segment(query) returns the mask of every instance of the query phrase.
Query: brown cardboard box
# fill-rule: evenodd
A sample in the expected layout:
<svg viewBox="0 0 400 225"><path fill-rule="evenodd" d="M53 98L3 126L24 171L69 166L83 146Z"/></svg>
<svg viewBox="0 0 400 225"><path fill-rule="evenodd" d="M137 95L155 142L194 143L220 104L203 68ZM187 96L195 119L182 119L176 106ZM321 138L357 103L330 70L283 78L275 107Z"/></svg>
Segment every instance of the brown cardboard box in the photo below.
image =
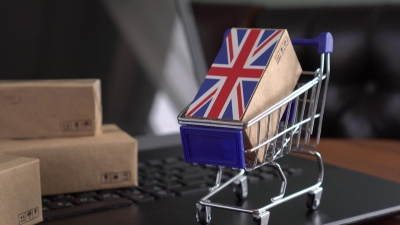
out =
<svg viewBox="0 0 400 225"><path fill-rule="evenodd" d="M0 138L42 138L72 136L92 136L99 133L102 121L102 115L100 85L100 80L94 79L82 79L78 80L50 80L28 81L0 81Z"/></svg>
<svg viewBox="0 0 400 225"><path fill-rule="evenodd" d="M272 106L292 93L299 78L302 71L302 69L298 60L289 36L287 31L285 30L278 42L269 62L264 71L263 75L241 120L242 121L247 122L259 114ZM258 129L256 125L254 125L249 128L244 130L244 144L246 149L250 149L257 146L257 133ZM269 135L271 137L275 134L277 126L277 122L280 121L279 114L279 110L271 113ZM260 137L267 137L268 116L261 121ZM264 152L262 148L258 155L258 160L262 161L264 157ZM254 159L254 153L246 154L246 158ZM280 117L282 116L284 109L281 112ZM268 148L269 144L265 147Z"/></svg>
<svg viewBox="0 0 400 225"><path fill-rule="evenodd" d="M301 67L286 29L256 29L232 28L225 38L223 44L198 93L186 113L186 117L215 120L248 122L255 117L292 93L302 71ZM260 135L258 135L258 126L253 126L243 131L244 149L250 149L258 145L257 137L261 137L260 143L262 143L267 135L267 129L268 117L261 121ZM278 110L271 114L269 133L271 136L275 133L279 119ZM254 152L246 155L246 158L254 160L256 156ZM264 157L262 150L258 156L260 162Z"/></svg>
<svg viewBox="0 0 400 225"><path fill-rule="evenodd" d="M137 141L114 125L104 125L102 128L102 134L90 137L59 138L55 139L2 140L0 140L0 153L6 153L12 155L36 158L40 159L41 180L42 192L43 195L48 195L114 188L132 186L137 185Z"/></svg>
<svg viewBox="0 0 400 225"><path fill-rule="evenodd" d="M40 184L40 179L39 160L37 159L25 158L8 155L0 155L0 225L29 225L36 224L43 221Z"/></svg>

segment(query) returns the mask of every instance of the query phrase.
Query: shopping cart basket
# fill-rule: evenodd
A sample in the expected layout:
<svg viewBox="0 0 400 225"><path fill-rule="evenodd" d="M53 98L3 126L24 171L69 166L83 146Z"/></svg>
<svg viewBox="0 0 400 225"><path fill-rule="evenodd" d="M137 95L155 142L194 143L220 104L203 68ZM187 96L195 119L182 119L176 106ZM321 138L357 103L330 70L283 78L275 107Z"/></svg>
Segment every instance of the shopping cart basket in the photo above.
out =
<svg viewBox="0 0 400 225"><path fill-rule="evenodd" d="M303 71L293 93L247 122L235 122L207 119L185 118L187 107L178 115L178 121L181 125L181 136L185 159L189 163L218 167L215 185L209 189L209 193L196 204L196 213L197 221L201 224L208 224L211 220L211 207L252 214L254 224L261 225L267 225L270 214L268 210L273 207L303 194L308 193L306 206L311 210L315 210L319 206L323 188L321 187L324 171L322 159L318 152L304 149L306 147L314 148L319 144L323 116L330 71L330 55L333 49L333 39L330 32L322 33L315 39L291 39L294 45L316 45L320 56L320 67L313 71ZM233 183L235 195L240 199L246 198L248 194L248 185L245 171L251 171L265 165L274 167L278 172L282 182L279 195L271 199L271 203L263 207L255 209L248 209L211 202L210 198L229 185ZM319 175L316 184L285 197L287 180L279 164L274 161L293 151L299 153L316 156L319 168ZM257 130L257 146L250 149L244 149L242 134L243 130L252 128ZM239 173L224 183L221 183L222 172L223 168L239 169ZM250 153L255 158L249 159L244 157L245 153ZM316 126L316 135L314 140L310 138ZM277 124L275 129L270 128L272 124ZM276 130L271 135L270 130ZM319 96L323 89L321 99ZM278 113L278 117L272 115ZM263 133L262 129L267 129Z"/></svg>

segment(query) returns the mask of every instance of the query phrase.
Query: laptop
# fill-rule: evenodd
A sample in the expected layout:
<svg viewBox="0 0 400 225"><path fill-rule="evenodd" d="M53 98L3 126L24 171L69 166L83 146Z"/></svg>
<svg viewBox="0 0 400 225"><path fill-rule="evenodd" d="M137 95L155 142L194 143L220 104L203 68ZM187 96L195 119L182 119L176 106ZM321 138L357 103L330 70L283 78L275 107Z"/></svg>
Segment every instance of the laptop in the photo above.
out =
<svg viewBox="0 0 400 225"><path fill-rule="evenodd" d="M159 196L151 189L145 195L153 198L142 201L134 197L134 194L125 194L127 190L135 190L127 188L117 189L86 193L93 196L96 202L53 210L44 213L45 224L52 225L72 224L77 225L89 224L104 225L108 224L135 225L170 224L196 224L196 203L208 193L208 187L212 185L212 179L216 171L211 168L186 164L182 160L182 151L179 135L170 135L163 137L138 137L139 143L139 153L141 185L138 189L145 193L145 188L153 188L158 185L165 189L165 184L158 183L153 185L144 181L144 174L153 174L146 179L150 180L154 179L162 181L165 177L178 176L176 183L185 184L184 176L178 171L191 171L187 174L195 174L200 171L208 171L201 177L185 177L191 184L170 188L167 196ZM325 164L325 171L321 204L316 211L309 211L306 206L307 196L303 195L283 203L270 209L269 225L302 224L345 224L370 222L383 217L400 214L400 184L361 173ZM270 199L278 194L281 182L277 175L267 168L261 168L248 173L249 181L249 196L242 201L237 198L229 186L211 199L211 201L246 208L258 208L271 203ZM288 182L286 195L290 195L315 183L318 175L317 163L311 160L297 157L292 153L278 160L287 176ZM211 224L227 225L236 224L252 224L252 215L226 210L211 208ZM104 208L99 207L93 211L83 210L91 204L101 204L102 200L97 197L103 193L114 193L114 198L121 202L122 198L130 204L114 204L114 207ZM226 179L234 175L237 171L226 169L223 174L227 175ZM64 198L65 196L47 196L43 199ZM77 199L85 193L75 193L72 198ZM186 187L198 187L191 190ZM161 172L164 176L156 176Z"/></svg>

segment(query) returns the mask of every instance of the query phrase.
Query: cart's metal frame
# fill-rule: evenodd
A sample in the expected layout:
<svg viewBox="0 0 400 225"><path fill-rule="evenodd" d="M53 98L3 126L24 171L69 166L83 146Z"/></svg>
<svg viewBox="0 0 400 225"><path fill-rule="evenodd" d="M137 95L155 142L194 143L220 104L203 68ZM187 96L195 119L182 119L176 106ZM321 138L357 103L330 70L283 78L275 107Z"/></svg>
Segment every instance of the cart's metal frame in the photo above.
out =
<svg viewBox="0 0 400 225"><path fill-rule="evenodd" d="M252 214L254 224L261 225L267 225L270 214L268 210L273 207L308 192L307 206L310 210L314 210L319 206L322 193L322 184L324 172L322 157L317 151L305 150L305 147L314 148L319 144L325 103L330 73L330 51L320 53L320 67L314 71L303 71L302 76L310 77L312 79L305 83L298 83L294 92L273 106L258 115L254 118L247 122L223 121L206 119L186 118L184 116L188 107L181 112L178 117L178 122L182 125L189 125L240 129L245 130L255 125L257 130L257 145L250 149L246 149L245 152L253 155L254 159L247 162L245 168L239 170L238 174L234 176L224 183L221 183L222 171L224 167L218 165L218 170L216 178L215 185L209 189L209 194L200 199L196 206L197 212L196 216L199 223L204 224L210 223L211 217L211 207ZM250 171L265 165L274 167L279 173L282 182L279 194L271 199L271 203L260 208L254 209L248 209L222 204L211 202L210 198L229 185L234 183L234 191L239 199L247 198L248 193L246 171ZM312 155L316 157L319 168L319 175L315 184L307 188L287 196L285 194L287 180L279 164L274 161L293 151L302 154ZM313 132L314 122L319 117L317 128L316 138L314 143L310 143L310 137ZM271 128L272 113L278 113L278 120L276 129ZM265 135L263 138L260 131L262 123L266 123L266 130ZM318 102L322 86L324 86L321 101L321 106L318 111ZM291 39L294 44L297 42L304 45L304 41L309 39ZM286 119L281 120L282 113L286 109ZM314 41L308 44L319 45L315 43L315 39L310 39ZM263 152L263 161L258 158ZM270 136L270 129L275 132Z"/></svg>

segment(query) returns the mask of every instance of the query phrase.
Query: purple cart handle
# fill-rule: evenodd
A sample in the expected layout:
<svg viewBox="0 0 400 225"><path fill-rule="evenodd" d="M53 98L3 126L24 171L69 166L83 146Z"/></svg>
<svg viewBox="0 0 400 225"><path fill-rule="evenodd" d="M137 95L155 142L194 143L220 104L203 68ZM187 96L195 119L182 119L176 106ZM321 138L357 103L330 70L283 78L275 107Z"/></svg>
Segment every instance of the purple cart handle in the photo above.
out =
<svg viewBox="0 0 400 225"><path fill-rule="evenodd" d="M322 32L324 33L320 33L320 35L313 39L304 39L292 38L291 40L293 45L314 45L318 47L318 52L319 54L328 53L332 53L333 51L333 38L330 32Z"/></svg>

